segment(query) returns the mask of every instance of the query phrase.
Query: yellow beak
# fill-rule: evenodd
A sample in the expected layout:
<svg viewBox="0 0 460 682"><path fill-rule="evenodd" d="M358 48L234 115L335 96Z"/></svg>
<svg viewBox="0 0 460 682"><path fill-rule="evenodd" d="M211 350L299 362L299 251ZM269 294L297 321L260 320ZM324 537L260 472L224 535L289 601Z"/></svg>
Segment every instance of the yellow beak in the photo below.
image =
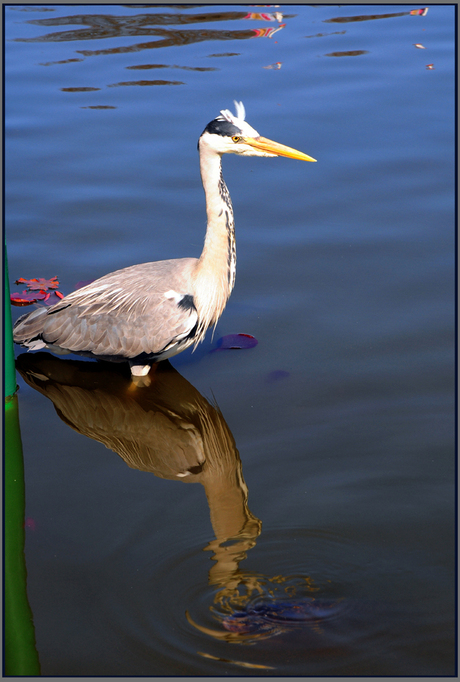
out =
<svg viewBox="0 0 460 682"><path fill-rule="evenodd" d="M290 158L312 162L316 162L317 160L301 152L287 146L278 143L260 136L257 138L245 137L244 142L254 148L263 151L273 154L277 156L282 156Z"/></svg>

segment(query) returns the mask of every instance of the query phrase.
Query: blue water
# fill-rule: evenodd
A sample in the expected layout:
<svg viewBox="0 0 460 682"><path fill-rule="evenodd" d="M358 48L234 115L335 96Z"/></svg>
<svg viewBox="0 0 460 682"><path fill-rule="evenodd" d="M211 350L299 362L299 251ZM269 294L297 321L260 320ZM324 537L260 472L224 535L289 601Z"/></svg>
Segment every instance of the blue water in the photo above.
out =
<svg viewBox="0 0 460 682"><path fill-rule="evenodd" d="M235 290L214 334L199 348L171 359L178 374L166 372L138 400L129 393L123 372L27 354L18 381L26 482L26 554L29 595L43 675L369 675L452 675L455 671L454 611L455 559L454 347L455 147L455 5L431 5L424 16L410 13L417 5L264 6L14 5L5 6L5 75L6 235L12 292L19 277L58 277L62 293L70 293L77 283L146 260L200 255L206 220L195 142L208 122L236 99L244 102L249 123L263 135L314 156L316 165L286 159L224 158L224 172L235 210L238 264ZM224 630L214 611L237 612L250 598L346 598L355 606L333 630L294 630L245 645L215 635ZM259 342L253 349L213 352L220 336L236 333L252 334ZM14 319L29 309L13 308Z"/></svg>

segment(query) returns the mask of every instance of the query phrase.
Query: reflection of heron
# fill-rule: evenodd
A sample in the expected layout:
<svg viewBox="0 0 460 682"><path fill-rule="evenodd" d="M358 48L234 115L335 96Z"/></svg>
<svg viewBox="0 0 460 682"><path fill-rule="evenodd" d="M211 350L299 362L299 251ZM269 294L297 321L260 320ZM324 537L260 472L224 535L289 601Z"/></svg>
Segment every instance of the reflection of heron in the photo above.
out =
<svg viewBox="0 0 460 682"><path fill-rule="evenodd" d="M205 548L213 552L214 564L210 570L209 583L222 587L238 585L240 579L238 566L261 532L261 522L250 511L247 504L248 490L243 478L242 465L234 439L219 409L213 406L166 361L158 366L154 382L142 391L129 392L130 378L124 368L73 360L61 360L43 352L32 355L22 354L17 358L17 368L26 383L50 399L61 419L77 432L96 440L117 453L132 468L152 473L159 477L179 481L201 483L205 489L215 540Z"/></svg>
<svg viewBox="0 0 460 682"><path fill-rule="evenodd" d="M211 404L167 362L159 363L153 383L141 391L130 391L131 380L126 367L56 358L46 353L24 354L17 358L17 369L27 384L51 400L60 418L77 432L102 443L122 457L128 466L170 480L201 483L205 490L210 512L210 518L215 537L204 549L212 552L213 564L209 571L208 582L216 590L210 610L220 625L220 629L206 627L194 621L187 609L186 616L189 623L204 634L228 642L249 642L273 636L302 625L317 628L320 624L342 613L341 599L327 597L310 576L298 574L268 576L264 573L241 569L240 564L255 545L261 530L261 521L252 514L248 507L248 489L243 477L242 466L234 439L219 409Z"/></svg>
<svg viewBox="0 0 460 682"><path fill-rule="evenodd" d="M216 323L223 311L234 285L236 260L233 213L230 197L222 175L221 158L223 154L232 153L240 155L269 157L282 156L308 161L316 160L302 153L264 138L245 121L245 111L242 103L236 103L236 116L226 109L207 125L198 142L201 175L206 199L207 229L204 247L200 258L185 258L135 265L109 274L70 294L53 306L40 308L19 318L14 328L14 340L32 350L47 348L56 352L72 352L112 361L129 360L132 376L146 376L153 362L168 358L203 340L207 329Z"/></svg>

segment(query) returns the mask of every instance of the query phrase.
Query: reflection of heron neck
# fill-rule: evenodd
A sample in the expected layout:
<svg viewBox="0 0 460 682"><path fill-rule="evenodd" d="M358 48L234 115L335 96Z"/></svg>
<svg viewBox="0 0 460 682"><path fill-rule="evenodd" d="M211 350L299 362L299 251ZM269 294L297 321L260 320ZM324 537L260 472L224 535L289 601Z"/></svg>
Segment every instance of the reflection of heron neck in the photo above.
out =
<svg viewBox="0 0 460 682"><path fill-rule="evenodd" d="M237 472L235 471L231 479L224 477L221 478L217 476L208 482L204 476L203 481L210 510L210 516L211 522L216 539L219 544L238 535L244 528L248 520L249 511L247 507L247 489L243 490L237 478Z"/></svg>
<svg viewBox="0 0 460 682"><path fill-rule="evenodd" d="M209 505L211 522L216 539L209 543L206 549L214 552L212 559L217 563L209 570L209 580L210 584L229 587L238 571L240 561L246 557L246 553L255 543L257 538L261 531L261 522L249 510L247 504L247 487L238 470L234 470L232 477L215 477L210 480L206 481L206 477L202 480Z"/></svg>

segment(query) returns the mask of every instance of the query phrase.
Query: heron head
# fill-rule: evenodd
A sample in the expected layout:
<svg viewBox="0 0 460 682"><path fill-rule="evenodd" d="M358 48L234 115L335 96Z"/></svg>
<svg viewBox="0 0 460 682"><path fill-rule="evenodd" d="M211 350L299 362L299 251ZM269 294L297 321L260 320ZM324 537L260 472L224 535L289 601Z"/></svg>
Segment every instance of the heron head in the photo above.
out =
<svg viewBox="0 0 460 682"><path fill-rule="evenodd" d="M200 137L198 145L205 145L220 155L230 153L247 156L275 157L280 156L313 162L317 160L296 150L263 137L251 126L245 120L245 109L243 103L235 101L236 115L232 114L229 110L222 110L219 116L208 124Z"/></svg>

